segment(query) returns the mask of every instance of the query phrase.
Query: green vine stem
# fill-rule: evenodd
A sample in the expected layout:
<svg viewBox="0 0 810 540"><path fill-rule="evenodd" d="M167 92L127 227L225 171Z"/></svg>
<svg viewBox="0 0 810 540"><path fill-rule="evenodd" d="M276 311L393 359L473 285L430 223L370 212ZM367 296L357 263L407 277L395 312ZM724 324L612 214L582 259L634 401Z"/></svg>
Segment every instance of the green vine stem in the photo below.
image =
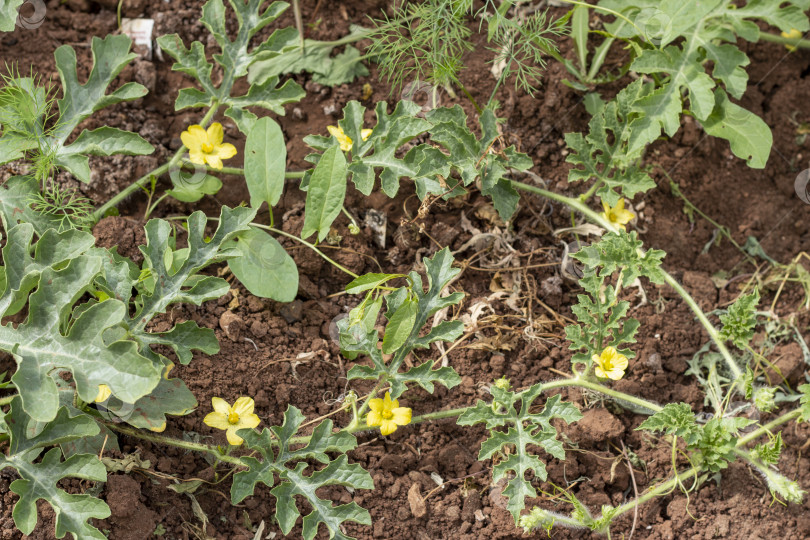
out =
<svg viewBox="0 0 810 540"><path fill-rule="evenodd" d="M268 231L294 240L310 248L325 260L340 270L354 278L360 277L359 276L330 258L320 250L313 244L296 236L276 228L256 223L250 223L250 226ZM185 216L171 216L163 219L172 220L183 220L188 218ZM207 217L207 220L219 222L219 218L211 217Z"/></svg>
<svg viewBox="0 0 810 540"><path fill-rule="evenodd" d="M208 172L224 174L230 174L244 176L244 169L236 167L223 167L219 169L214 168L206 164L205 167ZM306 171L289 171L285 173L285 178L295 179L299 179L304 177ZM196 164L187 159L183 158L181 161L182 165L195 168L201 165Z"/></svg>
<svg viewBox="0 0 810 540"><path fill-rule="evenodd" d="M614 518L635 508L658 496L667 494L680 485L690 477L696 477L695 485L701 483L709 476L705 474L698 476L695 468L690 468L679 473L671 478L667 481L652 488L638 498L618 506L613 514Z"/></svg>
<svg viewBox="0 0 810 540"><path fill-rule="evenodd" d="M741 447L749 443L763 435L769 433L778 426L798 418L803 414L801 408L797 408L780 416L768 423L761 426L757 429L738 439L737 446Z"/></svg>
<svg viewBox="0 0 810 540"><path fill-rule="evenodd" d="M653 412L659 412L664 409L657 404L648 401L619 391L588 380L583 378L573 378L569 379L561 379L542 384L542 388L544 392L549 390L570 387L578 387L594 391L613 398L617 400L628 402Z"/></svg>
<svg viewBox="0 0 810 540"><path fill-rule="evenodd" d="M279 229L264 225L253 223L251 223L251 226L266 230L294 240L310 248L325 260L340 270L354 278L360 277L359 276L338 263L326 255L313 244L296 236Z"/></svg>
<svg viewBox="0 0 810 540"><path fill-rule="evenodd" d="M700 307L687 291L667 272L661 269L665 282L671 286L682 298L695 314L722 355L732 375L732 379L736 381L742 378L743 372L734 359L720 337L717 331ZM534 193L561 203L583 214L592 221L609 231L617 232L617 228L599 214L594 211L578 199L569 197L518 181L512 180L512 184L515 188Z"/></svg>
<svg viewBox="0 0 810 540"><path fill-rule="evenodd" d="M96 210L92 215L93 222L98 222L104 217L107 211L119 204L133 193L145 187L152 177L157 177L165 173L175 164L186 149L182 144L169 161L146 174L125 188ZM199 125L206 126L214 116L219 108L219 104L215 101L201 120Z"/></svg>
<svg viewBox="0 0 810 540"><path fill-rule="evenodd" d="M801 38L799 39L793 38L789 38L779 35L773 34L766 32L760 32L759 37L760 40L765 41L782 44L788 46L806 49L810 49L810 40Z"/></svg>
<svg viewBox="0 0 810 540"><path fill-rule="evenodd" d="M216 447L194 442L185 441L162 435L156 434L110 422L101 421L107 428L125 435L156 443L164 444L192 451L204 452L215 455L220 460L238 466L245 466L243 462L237 457L224 454Z"/></svg>

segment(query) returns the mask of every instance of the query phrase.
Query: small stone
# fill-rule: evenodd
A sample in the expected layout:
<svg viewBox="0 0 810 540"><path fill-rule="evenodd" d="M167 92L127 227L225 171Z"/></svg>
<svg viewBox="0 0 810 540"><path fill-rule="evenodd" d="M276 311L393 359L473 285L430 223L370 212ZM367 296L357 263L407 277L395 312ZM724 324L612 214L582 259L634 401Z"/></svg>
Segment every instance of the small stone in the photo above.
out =
<svg viewBox="0 0 810 540"><path fill-rule="evenodd" d="M219 326L232 341L239 341L241 338L242 332L245 326L243 320L237 315L231 311L224 311L220 317L219 322Z"/></svg>
<svg viewBox="0 0 810 540"><path fill-rule="evenodd" d="M411 515L407 508L403 506L399 506L397 510L397 517L398 521L402 522L410 518L412 516Z"/></svg>
<svg viewBox="0 0 810 540"><path fill-rule="evenodd" d="M294 300L294 301L284 305L280 310L280 314L290 325L301 320L303 315L303 303L299 300Z"/></svg>
<svg viewBox="0 0 810 540"><path fill-rule="evenodd" d="M505 363L505 359L504 355L500 354L494 354L490 359L489 365L492 370L499 373L503 370Z"/></svg>
<svg viewBox="0 0 810 540"><path fill-rule="evenodd" d="M462 520L466 522L473 522L475 513L477 511L481 509L481 499L480 494L476 491L472 491L464 500L462 510Z"/></svg>
<svg viewBox="0 0 810 540"><path fill-rule="evenodd" d="M379 468L386 471L389 471L397 475L401 475L404 473L405 467L402 457L398 455L390 454L386 454L381 459L379 463Z"/></svg>
<svg viewBox="0 0 810 540"><path fill-rule="evenodd" d="M450 521L454 522L459 520L461 516L461 508L457 505L453 505L448 507L445 511L445 515Z"/></svg>
<svg viewBox="0 0 810 540"><path fill-rule="evenodd" d="M143 85L151 94L155 90L157 75L155 66L152 62L145 60L140 60L135 62L134 66L135 76L135 81Z"/></svg>
<svg viewBox="0 0 810 540"><path fill-rule="evenodd" d="M427 513L427 506L421 494L420 483L414 482L408 492L408 501L410 506L411 514L417 518L423 518Z"/></svg>
<svg viewBox="0 0 810 540"><path fill-rule="evenodd" d="M254 320L251 324L250 329L251 334L257 338L262 338L268 333L268 329L267 325L258 320Z"/></svg>
<svg viewBox="0 0 810 540"><path fill-rule="evenodd" d="M475 381L469 376L466 375L462 377L461 382L460 389L462 393L467 394L471 394L475 393Z"/></svg>

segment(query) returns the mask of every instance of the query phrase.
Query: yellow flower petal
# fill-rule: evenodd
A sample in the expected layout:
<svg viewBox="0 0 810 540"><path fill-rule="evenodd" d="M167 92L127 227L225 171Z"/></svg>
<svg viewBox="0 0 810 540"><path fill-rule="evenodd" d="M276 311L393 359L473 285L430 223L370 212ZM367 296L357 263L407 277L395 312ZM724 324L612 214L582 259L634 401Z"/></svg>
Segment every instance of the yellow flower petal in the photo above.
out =
<svg viewBox="0 0 810 540"><path fill-rule="evenodd" d="M608 376L606 372L599 366L597 365L594 370L597 377L603 378L607 378Z"/></svg>
<svg viewBox="0 0 810 540"><path fill-rule="evenodd" d="M374 398L369 400L368 404L370 410L377 413L381 413L384 408L383 400L379 398Z"/></svg>
<svg viewBox="0 0 810 540"><path fill-rule="evenodd" d="M194 150L189 150L189 160L193 163L203 165L206 163L206 154L202 152L203 151L199 149Z"/></svg>
<svg viewBox="0 0 810 540"><path fill-rule="evenodd" d="M223 166L222 161L218 156L210 154L205 154L205 160L208 165L217 170L222 169Z"/></svg>
<svg viewBox="0 0 810 540"><path fill-rule="evenodd" d="M221 144L224 138L224 133L222 125L217 122L213 122L208 128L206 132L207 136L207 142L212 145L216 146Z"/></svg>
<svg viewBox="0 0 810 540"><path fill-rule="evenodd" d="M229 143L226 143L215 146L213 153L216 156L221 159L229 159L237 154L237 150L235 146Z"/></svg>
<svg viewBox="0 0 810 540"><path fill-rule="evenodd" d="M99 388L98 393L94 401L99 403L107 400L111 396L112 392L110 388L105 384L101 384L97 387Z"/></svg>
<svg viewBox="0 0 810 540"><path fill-rule="evenodd" d="M362 129L361 132L361 137L363 141L367 140L369 138L373 131L372 129Z"/></svg>
<svg viewBox="0 0 810 540"><path fill-rule="evenodd" d="M252 429L257 427L261 421L257 415L253 414L247 414L245 415L240 415L240 421L238 425L238 429L247 428Z"/></svg>
<svg viewBox="0 0 810 540"><path fill-rule="evenodd" d="M226 415L229 413L230 405L223 399L219 397L212 397L212 407L215 412Z"/></svg>
<svg viewBox="0 0 810 540"><path fill-rule="evenodd" d="M411 422L412 414L412 409L403 407L400 407L392 409L393 416L392 419L396 424L401 425L406 425Z"/></svg>
<svg viewBox="0 0 810 540"><path fill-rule="evenodd" d="M396 402L391 400L390 392L386 392L384 398L384 400L383 405L385 410L390 410L393 408L399 406Z"/></svg>
<svg viewBox="0 0 810 540"><path fill-rule="evenodd" d="M203 422L210 427L223 430L228 429L232 426L228 421L227 413L212 412L205 416Z"/></svg>
<svg viewBox="0 0 810 540"><path fill-rule="evenodd" d="M199 125L191 125L186 132L181 133L181 140L186 147L190 150L200 150L203 144L207 143L207 134L204 128Z"/></svg>
<svg viewBox="0 0 810 540"><path fill-rule="evenodd" d="M226 430L226 437L230 445L237 446L241 445L243 443L243 439L236 434L236 430L241 428L234 427Z"/></svg>
<svg viewBox="0 0 810 540"><path fill-rule="evenodd" d="M386 436L391 434L397 430L397 424L392 420L383 420L380 426L380 431L381 435Z"/></svg>
<svg viewBox="0 0 810 540"><path fill-rule="evenodd" d="M232 407L234 412L236 412L240 417L244 415L249 415L253 413L254 409L254 401L252 398L243 396L237 399Z"/></svg>
<svg viewBox="0 0 810 540"><path fill-rule="evenodd" d="M339 143L341 150L345 152L350 151L352 148L353 142L351 138L346 135L342 128L334 126L327 126L327 129L330 134L336 138Z"/></svg>
<svg viewBox="0 0 810 540"><path fill-rule="evenodd" d="M368 413L367 420L367 426L378 426L382 424L383 418L380 412L372 411Z"/></svg>

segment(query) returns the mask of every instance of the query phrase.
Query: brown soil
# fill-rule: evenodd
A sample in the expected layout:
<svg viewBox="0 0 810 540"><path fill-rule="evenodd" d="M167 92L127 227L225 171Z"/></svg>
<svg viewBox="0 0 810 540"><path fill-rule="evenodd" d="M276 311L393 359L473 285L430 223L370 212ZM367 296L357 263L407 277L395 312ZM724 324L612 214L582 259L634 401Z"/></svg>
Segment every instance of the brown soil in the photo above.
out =
<svg viewBox="0 0 810 540"><path fill-rule="evenodd" d="M791 115L808 122L810 53L789 54L777 44L741 44L751 58L749 89L742 104L762 116L774 131L774 149L766 170L754 171L732 156L726 142L708 137L687 118L674 140L655 143L647 152L647 163L660 165L653 175L661 187L634 201L645 245L667 251L666 265L708 310L726 306L736 296L739 280L718 290L711 278L716 272L751 273L753 269L727 240L705 251L715 228L700 218L691 225L661 170L666 170L680 185L685 196L716 221L728 227L738 243L754 235L771 258L785 263L810 246L810 208L793 195L793 178L807 165L810 141L797 146ZM294 242L282 240L302 270L299 298L288 306L250 296L240 285L217 302L175 309L171 316L216 329L223 350L216 356L197 355L190 365L175 368L199 400L200 408L188 416L170 419L166 435L196 434L208 442L224 443L224 437L201 423L212 397L253 396L264 425L279 424L289 403L311 418L330 412L347 387L345 373L353 363L343 359L329 329L356 300L338 294L347 281L346 276ZM341 488L322 494L342 503L353 500L371 511L372 527L349 525L346 532L358 538L480 539L521 537L505 507L500 486L491 485L491 463L475 460L485 433L482 427L463 428L449 420L401 429L388 438L363 435L349 458L371 472L376 490L351 494ZM457 347L448 358L463 380L458 388L409 392L402 402L417 414L475 403L491 380L504 375L521 388L571 370L562 328L578 289L559 275L563 241L550 232L570 223L565 207L533 197L524 197L508 238L519 254L506 267L549 264L523 271L497 273L468 267L453 287L467 292L462 311L520 280L522 291L514 310L504 298L492 302L495 310L514 331L483 329L469 348ZM152 469L111 475L102 494L113 514L97 525L115 540L150 539L157 528L166 539L193 538L201 523L195 503L207 517L207 536L218 539L252 539L252 528L264 519L267 532L281 533L273 522L274 500L265 487L236 508L228 503L229 481L200 457L122 436L121 452L140 450ZM582 421L563 430L569 457L562 463L547 456L549 479L537 487L551 495L555 486L568 487L595 512L604 504L620 504L671 473L669 449L664 442L634 430L644 418L568 390L563 393L586 413ZM810 537L810 504L773 505L764 481L744 465L736 464L688 498L678 493L657 499L615 522L612 533L643 539ZM407 272L417 259L431 254L439 243L458 250L471 236L462 215L481 231L494 230L491 207L479 196L434 206L419 226L399 224L416 213L416 203L407 184L397 200L351 193L346 206L359 216L372 207L389 215L386 249L373 244L369 230L351 237L344 217L336 222L344 242L328 254L354 272ZM698 411L703 405L702 392L693 378L684 376L687 361L708 339L671 289L646 284L647 304L630 291L625 294L642 325L629 374L615 387L660 402L685 401ZM168 156L180 144L178 134L199 117L197 111L174 113L176 91L190 82L167 62L139 60L124 70L117 83L136 79L151 88L146 99L105 109L88 121L88 127L106 124L138 132L158 148L153 157L93 159L94 183L79 188L99 203ZM536 161L535 171L556 191L569 192L562 134L586 129L588 117L578 93L561 84L565 69L552 63L542 87L533 98L505 87L499 91L505 134ZM52 51L66 42L75 45L83 74L90 69L89 37L116 31L114 0L50 0L43 27L0 35L0 56L57 80ZM331 90L296 76L309 93L298 107L303 114L278 118L288 140L289 170L305 169L303 135L322 132L338 119L323 110L340 110L350 99L360 99L362 83L372 83L375 102L389 94L371 66L372 76ZM207 37L198 20L202 1L134 0L123 4L123 16L155 18L157 35L177 31L186 42ZM138 256L145 199L138 195L121 208L123 217L102 221L94 230L101 246L119 245L122 254ZM389 2L349 0L321 10L313 39L335 39ZM810 488L810 461L803 453L810 426L785 428L781 472ZM479 39L460 77L477 99L485 101L494 86L484 42ZM169 201L158 208L157 217L236 204L248 198L241 179L230 178L220 193L195 206ZM293 181L273 213L286 232L300 233L304 197ZM7 470L0 475L0 538L21 538L12 526L11 508L17 497L7 489L14 476ZM806 374L798 346L781 344L772 357L796 382ZM211 481L190 497L167 489L171 477ZM793 315L801 300L800 291L788 285L777 306L779 316ZM53 511L40 504L40 524L30 538L53 539ZM640 458L632 477L621 455L622 444ZM533 502L568 513L570 508L549 494ZM590 538L591 534L554 529L553 538ZM243 141L228 119L222 119L228 140ZM412 508L408 500L431 493L424 508ZM303 1L304 21L311 21L315 2ZM272 28L294 24L290 11ZM808 313L798 313L798 327L807 330ZM456 254L459 261L474 256L475 248ZM438 491L432 473L447 481ZM302 536L299 522L289 538ZM456 103L444 94L442 105Z"/></svg>

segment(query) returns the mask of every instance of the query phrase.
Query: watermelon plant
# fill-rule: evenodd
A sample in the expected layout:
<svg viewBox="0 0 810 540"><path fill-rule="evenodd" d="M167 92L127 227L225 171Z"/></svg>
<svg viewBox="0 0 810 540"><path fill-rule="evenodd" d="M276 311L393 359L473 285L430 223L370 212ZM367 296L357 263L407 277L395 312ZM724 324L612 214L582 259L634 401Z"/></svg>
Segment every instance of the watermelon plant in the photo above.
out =
<svg viewBox="0 0 810 540"><path fill-rule="evenodd" d="M479 450L478 460L493 460L492 482L502 481L507 510L525 532L563 526L609 534L616 518L678 488L688 492L739 460L763 476L774 498L801 504L805 491L776 469L782 447L779 426L810 420L810 384L793 389L765 379L754 368L751 344L758 324L759 292L742 295L713 321L664 266L665 251L644 248L627 201L656 187L644 160L647 147L663 135L673 137L688 114L710 135L728 141L732 153L753 168L764 168L773 143L769 127L758 116L735 103L746 92L748 58L737 42L767 40L805 49L809 44L793 33L810 30L807 0L773 2L602 0L594 5L570 0L573 9L559 19L512 1L431 0L402 3L390 17L333 42L306 40L296 28L280 28L258 39L290 7L283 2L207 0L199 19L212 39L187 44L176 34L160 36L158 45L191 84L177 91L175 110L199 109L201 119L178 134L183 145L169 158L99 206L58 182L58 172L85 183L91 182L91 156L148 155L155 149L136 133L107 126L84 130L82 123L103 108L144 97L148 90L136 82L109 88L134 56L128 36L114 35L91 40L92 68L81 84L75 49L65 44L54 52L60 87L11 69L0 87L0 164L26 162L28 173L10 177L0 189L0 212L5 236L0 271L0 347L17 365L0 398L1 467L16 470L14 523L24 535L36 528L39 499L54 508L55 537L105 538L92 521L110 516L106 503L91 493L68 493L59 482L68 478L104 483L107 472L99 452L118 448L118 434L200 453L233 472L229 502L238 506L263 483L275 498L275 521L287 535L301 516L302 536L310 540L323 530L332 538L346 538L345 523L371 524L371 515L355 502L339 505L316 492L327 485L353 490L375 489L370 474L348 458L360 433L372 431L384 437L418 423L453 417L460 426L483 424L489 434ZM448 291L460 271L449 248L438 249L407 274L355 274L332 260L318 246L328 240L352 187L365 197L380 192L391 199L410 188L422 202L463 196L474 190L490 200L502 221L513 220L523 191L560 203L600 228L601 239L572 254L582 269L572 323L566 327L572 377L527 386L501 378L487 385L488 398L468 407L440 410L416 416L398 401L416 388L434 394L437 384L452 390L461 380L454 368L413 354L462 339L465 324L452 318L433 325L432 318L460 304L465 293ZM174 303L200 305L228 294L229 282L204 270L223 262L251 294L285 303L297 298L299 274L278 236L298 242L347 274L346 294L359 296L355 307L337 325L341 354L355 363L347 375L350 388L340 406L351 419L342 426L323 416L311 430L301 410L289 404L280 426L262 426L251 395L230 403L215 396L204 423L225 433L226 447L162 435L171 417L187 414L200 405L182 380L169 375L176 362L189 364L197 352L216 354L220 348L213 331L192 321L172 322L167 330L154 330ZM604 505L596 515L568 492L571 514L527 505L549 473L538 449L561 461L567 456L558 429L583 417L579 409L550 390L582 388L647 418L637 429L660 434L673 449L672 475L622 505ZM628 316L630 305L620 294L640 278L671 287L689 307L709 341L690 366L713 410L708 420L685 403L658 403L618 390L615 383L633 371L638 320ZM630 73L638 75L607 102L596 92L584 96L591 116L587 133L566 133L568 181L583 192L574 198L521 180L536 164L502 135L496 91L509 81L527 93L538 86L547 57L560 61L575 79L569 86L585 92ZM308 170L288 172L285 134L272 116L306 96L303 88L284 74L308 72L314 81L335 86L365 75L371 58L394 86L427 81L436 92L462 91L477 112L471 120L460 105L428 109L408 100L377 102L371 114L360 101L348 101L336 123L306 137ZM244 178L249 200L214 217L200 212L145 223L141 265L95 243L88 229L142 189L149 194L146 218L168 197L191 205L223 189L222 174ZM492 49L498 80L488 102L479 105L458 78L476 20ZM299 236L274 227L273 216L290 179L304 194L304 220ZM765 423L735 414L734 399L766 414L787 401L800 403ZM600 74L609 50L621 44L629 51L627 63L616 73ZM21 1L0 5L0 31L12 30ZM577 60L563 59L554 43L570 27ZM238 156L235 136L244 137L242 168L224 162ZM232 120L239 134L226 132L218 116ZM591 31L590 14L611 20ZM362 396L357 381L370 381L371 391ZM172 184L154 198L163 175ZM370 39L366 55L352 44ZM678 467L677 452L687 456L689 467Z"/></svg>

